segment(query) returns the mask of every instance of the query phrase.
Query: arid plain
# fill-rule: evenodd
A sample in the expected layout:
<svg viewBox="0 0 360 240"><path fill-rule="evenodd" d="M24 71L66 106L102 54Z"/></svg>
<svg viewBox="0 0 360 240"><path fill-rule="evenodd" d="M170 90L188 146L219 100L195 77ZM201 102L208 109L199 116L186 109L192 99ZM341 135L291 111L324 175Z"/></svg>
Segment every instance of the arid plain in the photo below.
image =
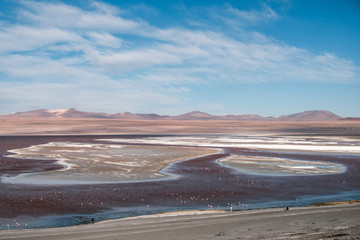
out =
<svg viewBox="0 0 360 240"><path fill-rule="evenodd" d="M242 121L220 120L136 120L98 119L50 118L36 118L22 119L0 118L0 135L96 135L139 134L236 134L258 133L269 134L273 133L296 134L345 135L359 136L360 132L360 120L350 120L316 121Z"/></svg>

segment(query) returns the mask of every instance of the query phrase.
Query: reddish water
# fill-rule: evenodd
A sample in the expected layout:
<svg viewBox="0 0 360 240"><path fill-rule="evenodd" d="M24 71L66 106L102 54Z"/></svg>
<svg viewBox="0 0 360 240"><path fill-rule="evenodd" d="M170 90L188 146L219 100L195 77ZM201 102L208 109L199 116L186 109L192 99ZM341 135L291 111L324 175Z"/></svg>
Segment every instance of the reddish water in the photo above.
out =
<svg viewBox="0 0 360 240"><path fill-rule="evenodd" d="M260 207L296 205L306 205L313 202L330 199L343 200L360 199L360 157L327 156L296 154L273 153L260 151L249 153L247 150L246 155L253 154L260 156L273 156L304 160L317 160L341 163L347 167L347 171L341 174L316 176L275 177L244 174L218 164L216 160L230 154L244 154L244 149L229 149L224 149L224 154L217 154L173 164L166 171L180 176L175 179L152 182L144 182L92 185L62 186L16 185L0 183L0 226L9 218L16 218L23 215L28 216L62 215L69 214L92 214L118 208L134 209L139 207L143 208L156 206L160 209L173 208L189 209L198 208L225 208L233 204L242 209L247 205L251 207ZM54 170L62 167L54 161L21 160L7 157L7 150L26 147L33 145L55 141L93 142L102 136L62 136L60 137L0 137L0 176L13 176L23 173ZM137 137L135 136L121 136L125 137Z"/></svg>

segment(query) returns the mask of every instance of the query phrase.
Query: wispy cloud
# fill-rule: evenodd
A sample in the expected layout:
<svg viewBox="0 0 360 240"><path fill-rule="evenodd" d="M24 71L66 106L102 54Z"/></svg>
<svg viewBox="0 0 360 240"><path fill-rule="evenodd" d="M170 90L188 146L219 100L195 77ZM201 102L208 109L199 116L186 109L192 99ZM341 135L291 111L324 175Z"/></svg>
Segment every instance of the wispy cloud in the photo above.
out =
<svg viewBox="0 0 360 240"><path fill-rule="evenodd" d="M257 32L244 30L245 35L238 37L229 35L225 32L203 28L189 29L185 27L163 28L149 24L145 19L132 19L124 17L126 11L104 3L96 2L86 9L59 2L53 3L49 2L23 1L22 9L18 9L18 21L0 25L0 72L7 77L0 80L1 87L0 94L15 101L15 97L11 97L12 93L34 105L47 99L58 98L66 93L74 94L66 101L80 102L75 99L81 98L89 102L126 102L134 110L141 110L143 104L153 105L164 101L168 105L180 103L191 91L191 85L212 84L223 82L234 83L284 81L328 81L332 82L355 81L356 67L351 60L341 58L329 53L319 54L284 44ZM255 24L281 18L274 10L265 5L259 10L244 11L228 5L216 17L221 17L231 28L239 21ZM38 96L32 98L32 92ZM10 106L0 106L6 108Z"/></svg>
<svg viewBox="0 0 360 240"><path fill-rule="evenodd" d="M227 20L232 19L234 20L232 21L240 21L253 24L257 23L266 22L279 19L281 17L274 10L267 5L263 4L262 9L260 10L250 10L248 11L240 10L229 5L226 7L225 12L227 16Z"/></svg>
<svg viewBox="0 0 360 240"><path fill-rule="evenodd" d="M92 3L93 8L86 9L82 9L78 7L72 6L59 2L52 3L48 2L24 1L23 3L26 8L21 11L20 17L23 17L26 21L39 26L49 26L67 29L76 29L80 31L85 31L89 29L96 30L109 30L119 32L128 32L135 31L143 24L142 21L138 21L126 19L120 16L121 12L116 10L116 7L97 2Z"/></svg>

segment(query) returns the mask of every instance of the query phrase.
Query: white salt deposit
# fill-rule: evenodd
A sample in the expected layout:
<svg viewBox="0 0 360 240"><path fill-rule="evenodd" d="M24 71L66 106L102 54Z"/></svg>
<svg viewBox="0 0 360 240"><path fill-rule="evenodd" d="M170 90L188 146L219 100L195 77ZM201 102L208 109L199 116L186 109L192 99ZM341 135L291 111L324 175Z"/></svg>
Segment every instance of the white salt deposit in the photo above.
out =
<svg viewBox="0 0 360 240"><path fill-rule="evenodd" d="M256 135L238 136L182 136L160 137L149 137L129 139L122 138L98 139L98 141L114 142L113 144L103 143L53 142L42 144L20 149L8 150L15 155L9 155L9 157L44 160L56 160L65 168L52 172L24 174L21 181L38 182L61 182L71 178L73 182L86 182L90 180L94 182L115 182L133 179L142 179L143 175L151 178L164 177L159 171L170 163L214 153L219 153L223 147L242 148L250 152L256 150L297 152L330 154L360 154L360 140L336 137L309 137L287 136L262 136ZM304 161L288 159L240 156L231 156L218 161L222 164L248 173L272 175L306 175L342 173L346 168L340 164L317 161ZM10 177L11 181L15 182L20 177ZM142 146L126 145L127 143L136 144L143 144ZM155 144L161 146L150 146L145 144Z"/></svg>
<svg viewBox="0 0 360 240"><path fill-rule="evenodd" d="M267 136L263 137L257 136L230 136L212 137L214 136L206 137L191 137L177 136L175 137L152 137L132 139L97 139L100 141L106 141L124 143L146 144L169 145L191 146L212 147L216 147L220 148L225 147L254 149L258 150L291 151L317 152L326 153L356 154L360 154L360 141L355 139L333 138L335 137L327 138L311 137L305 138L301 137L283 136L271 137Z"/></svg>
<svg viewBox="0 0 360 240"><path fill-rule="evenodd" d="M295 175L319 175L332 174L343 173L346 169L343 165L334 163L318 161L309 161L289 159L270 157L248 156L242 156L235 155L219 160L220 163L238 170L242 172L264 175L292 176Z"/></svg>
<svg viewBox="0 0 360 240"><path fill-rule="evenodd" d="M116 144L95 144L72 142L51 142L49 143L36 145L26 148L10 150L10 152L15 154L7 157L27 159L48 160L55 160L65 167L57 171L24 174L13 177L3 176L2 182L15 183L50 184L60 184L105 183L138 180L143 180L170 177L157 173L171 163L209 154L218 153L221 151L214 149L184 147L154 146L124 146Z"/></svg>

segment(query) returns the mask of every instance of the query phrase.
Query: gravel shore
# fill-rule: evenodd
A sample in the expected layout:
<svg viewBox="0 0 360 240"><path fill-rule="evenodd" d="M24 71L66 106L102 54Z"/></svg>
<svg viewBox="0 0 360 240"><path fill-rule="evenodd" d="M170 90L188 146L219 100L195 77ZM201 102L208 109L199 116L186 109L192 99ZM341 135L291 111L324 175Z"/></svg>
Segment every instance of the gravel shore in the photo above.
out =
<svg viewBox="0 0 360 240"><path fill-rule="evenodd" d="M330 206L291 208L287 210L283 209L269 209L234 212L201 212L191 211L187 213L169 213L101 222L85 225L61 228L29 230L13 230L0 232L0 239L100 239L104 240L111 239L155 239L159 240L172 239L290 239L360 239L360 204L347 204Z"/></svg>

